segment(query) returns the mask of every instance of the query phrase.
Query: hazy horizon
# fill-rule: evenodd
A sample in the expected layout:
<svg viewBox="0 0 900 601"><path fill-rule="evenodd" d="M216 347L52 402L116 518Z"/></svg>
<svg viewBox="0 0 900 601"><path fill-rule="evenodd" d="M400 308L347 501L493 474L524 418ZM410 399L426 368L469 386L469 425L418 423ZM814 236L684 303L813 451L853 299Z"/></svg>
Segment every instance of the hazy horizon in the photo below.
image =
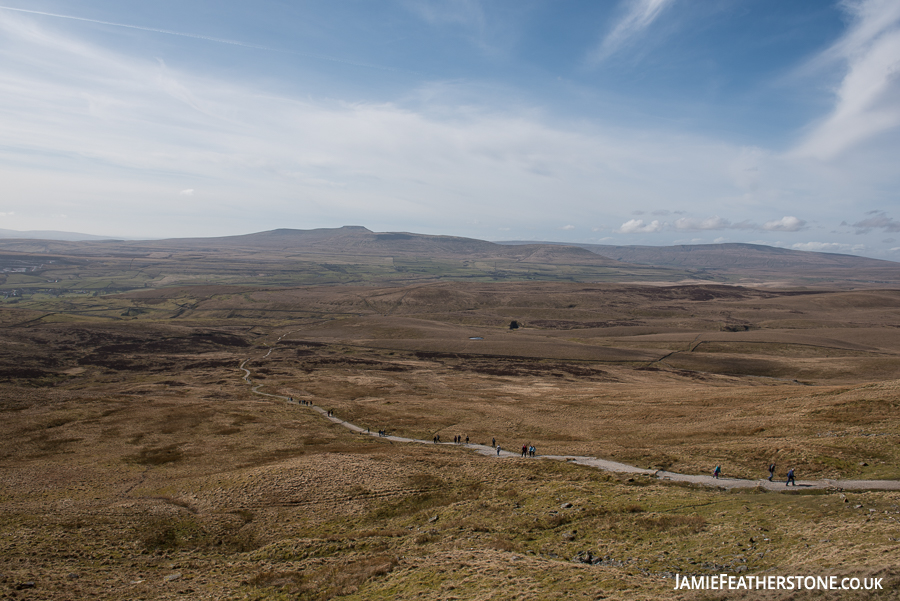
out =
<svg viewBox="0 0 900 601"><path fill-rule="evenodd" d="M108 241L117 241L134 242L179 239L184 237L142 237L102 236L73 232L51 231L19 231L4 229L0 229L0 240L21 239L41 239L57 241L85 242ZM530 240L500 239L490 240L475 238L476 239L503 245L536 244L561 245L601 246L636 246L664 248L682 245L676 244L617 245L597 243L575 242L568 242L557 240ZM213 238L233 236L245 236L281 230L305 231L297 228L275 228L271 230L267 230L219 236L197 236L191 238ZM311 228L315 229L340 229L344 227L361 227L373 233L407 233L419 235L430 235L417 232L394 230L376 231L364 226L345 225L334 228ZM710 243L687 244L686 246L729 244L742 244L775 248L785 248L777 246L744 242L712 242ZM805 251L801 250L798 252L819 252L878 259L880 257L871 257L863 254L842 252L830 250L818 251ZM446 236L468 238L463 236L456 236L452 234L441 234ZM880 259L896 262L894 259Z"/></svg>

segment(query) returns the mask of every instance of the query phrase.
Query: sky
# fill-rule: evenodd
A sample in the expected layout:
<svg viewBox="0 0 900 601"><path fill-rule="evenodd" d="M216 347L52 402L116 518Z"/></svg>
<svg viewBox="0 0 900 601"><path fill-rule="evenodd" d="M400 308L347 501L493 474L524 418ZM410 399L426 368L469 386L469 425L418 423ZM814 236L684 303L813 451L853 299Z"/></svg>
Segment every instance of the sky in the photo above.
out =
<svg viewBox="0 0 900 601"><path fill-rule="evenodd" d="M132 238L222 236L285 228L307 229L359 224L375 231L402 231L502 240L655 245L741 242L900 260L900 3L896 0L603 0L257 0L253 2L226 0L0 0L0 230L53 230Z"/></svg>

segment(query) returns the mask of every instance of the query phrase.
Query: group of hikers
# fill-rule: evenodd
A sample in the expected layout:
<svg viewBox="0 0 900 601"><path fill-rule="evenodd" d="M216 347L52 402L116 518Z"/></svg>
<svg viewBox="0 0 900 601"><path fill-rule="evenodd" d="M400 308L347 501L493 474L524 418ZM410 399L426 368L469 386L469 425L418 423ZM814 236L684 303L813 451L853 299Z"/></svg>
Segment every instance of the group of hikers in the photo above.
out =
<svg viewBox="0 0 900 601"><path fill-rule="evenodd" d="M522 444L521 453L521 457L536 457L536 448L529 443ZM786 486L791 485L796 485L794 469L790 468L786 475ZM455 435L453 442L455 444L462 444L464 439L466 445L469 445L469 436ZM771 483L775 475L776 465L773 461L768 467L769 476L768 479ZM492 438L491 447L496 449L497 456L500 456L502 450L500 445L497 444L496 438ZM716 465L713 471L713 477L718 480L722 474L721 465ZM433 438L433 444L441 443L441 439L439 434L435 434ZM310 406L313 404L306 400L299 400L297 404ZM378 435L382 437L387 436L387 431L383 429L378 431ZM327 410L327 416L331 418L334 414L334 410ZM290 401L293 402L293 397L290 397Z"/></svg>
<svg viewBox="0 0 900 601"><path fill-rule="evenodd" d="M536 457L536 447L528 443L522 445L521 454L522 457ZM454 444L464 444L468 445L470 441L469 436L456 435L453 439ZM501 446L497 444L496 438L492 438L491 443L491 448L495 449L497 456L500 456L502 450ZM440 433L433 436L433 443L436 444L441 443Z"/></svg>
<svg viewBox="0 0 900 601"><path fill-rule="evenodd" d="M454 444L463 444L463 440L466 445L470 444L469 443L469 437L467 434L464 439L462 435L455 435L453 441ZM441 442L440 434L436 434L433 438L433 443L437 444Z"/></svg>
<svg viewBox="0 0 900 601"><path fill-rule="evenodd" d="M793 468L790 468L787 473L785 486L791 485L796 486L795 476ZM769 474L768 481L772 482L775 475L776 468L776 464L773 462L769 464L768 469ZM713 472L713 477L718 480L721 474L721 469L720 465L716 465Z"/></svg>
<svg viewBox="0 0 900 601"><path fill-rule="evenodd" d="M793 468L790 468L787 473L786 481L785 486L791 485L796 486L795 477ZM773 481L774 476L776 468L776 464L774 462L769 465L768 469L769 473L768 481Z"/></svg>

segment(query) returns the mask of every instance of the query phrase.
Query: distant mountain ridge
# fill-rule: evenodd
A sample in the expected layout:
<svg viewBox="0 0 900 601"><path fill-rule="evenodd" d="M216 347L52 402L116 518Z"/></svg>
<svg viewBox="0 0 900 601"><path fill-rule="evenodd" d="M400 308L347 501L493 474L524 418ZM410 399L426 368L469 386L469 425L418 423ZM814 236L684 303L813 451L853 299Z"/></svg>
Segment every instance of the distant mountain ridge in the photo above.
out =
<svg viewBox="0 0 900 601"><path fill-rule="evenodd" d="M185 238L139 241L89 241L79 242L52 240L0 240L0 248L18 252L78 255L135 254L172 251L195 252L273 251L304 252L313 254L421 257L438 257L459 260L482 260L503 259L524 262L561 263L598 266L615 265L619 262L582 248L564 245L542 244L504 245L470 238L397 232L373 232L362 226L344 226L339 228L324 228L307 230L281 229L242 235L205 238Z"/></svg>
<svg viewBox="0 0 900 601"><path fill-rule="evenodd" d="M302 230L285 228L242 235L207 238L181 238L157 240L70 240L0 239L0 251L25 255L42 262L54 257L95 260L100 258L177 260L187 267L192 263L225 264L239 260L248 265L257 264L260 271L307 269L301 265L317 264L337 273L335 265L355 266L352 273L362 273L377 262L380 278L445 278L450 279L485 278L498 281L537 279L547 280L681 283L700 282L753 285L873 287L900 287L900 263L851 255L803 251L743 243L666 246L622 246L544 242L492 242L470 238L398 232L374 232L362 226ZM19 265L17 256L7 255L9 265Z"/></svg>
<svg viewBox="0 0 900 601"><path fill-rule="evenodd" d="M802 251L749 243L730 243L660 246L632 245L607 245L578 243L503 241L497 244L512 245L539 244L557 244L582 248L617 260L635 264L714 269L738 266L746 268L763 267L788 267L802 264L844 266L855 264L883 264L900 266L896 262L847 254L811 251Z"/></svg>
<svg viewBox="0 0 900 601"><path fill-rule="evenodd" d="M29 239L50 240L71 241L110 240L112 237L94 235L71 232L48 230L22 231L4 229L0 229L0 239Z"/></svg>

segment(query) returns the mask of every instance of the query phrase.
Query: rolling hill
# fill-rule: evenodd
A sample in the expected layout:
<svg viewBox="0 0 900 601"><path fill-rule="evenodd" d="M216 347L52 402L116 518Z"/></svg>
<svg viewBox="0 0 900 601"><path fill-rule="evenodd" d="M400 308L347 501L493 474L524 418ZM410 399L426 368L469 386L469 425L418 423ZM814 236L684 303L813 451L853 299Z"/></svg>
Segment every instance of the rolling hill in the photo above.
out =
<svg viewBox="0 0 900 601"><path fill-rule="evenodd" d="M586 245L555 243L491 242L469 238L398 232L373 232L359 225L308 230L282 229L236 236L134 241L113 240L93 241L22 239L0 239L0 267L3 271L0 289L82 289L112 291L182 284L276 285L402 283L437 280L488 281L556 281L674 283L698 282L783 287L871 288L900 287L900 263L839 254L799 251L749 244L722 244L659 247Z"/></svg>

